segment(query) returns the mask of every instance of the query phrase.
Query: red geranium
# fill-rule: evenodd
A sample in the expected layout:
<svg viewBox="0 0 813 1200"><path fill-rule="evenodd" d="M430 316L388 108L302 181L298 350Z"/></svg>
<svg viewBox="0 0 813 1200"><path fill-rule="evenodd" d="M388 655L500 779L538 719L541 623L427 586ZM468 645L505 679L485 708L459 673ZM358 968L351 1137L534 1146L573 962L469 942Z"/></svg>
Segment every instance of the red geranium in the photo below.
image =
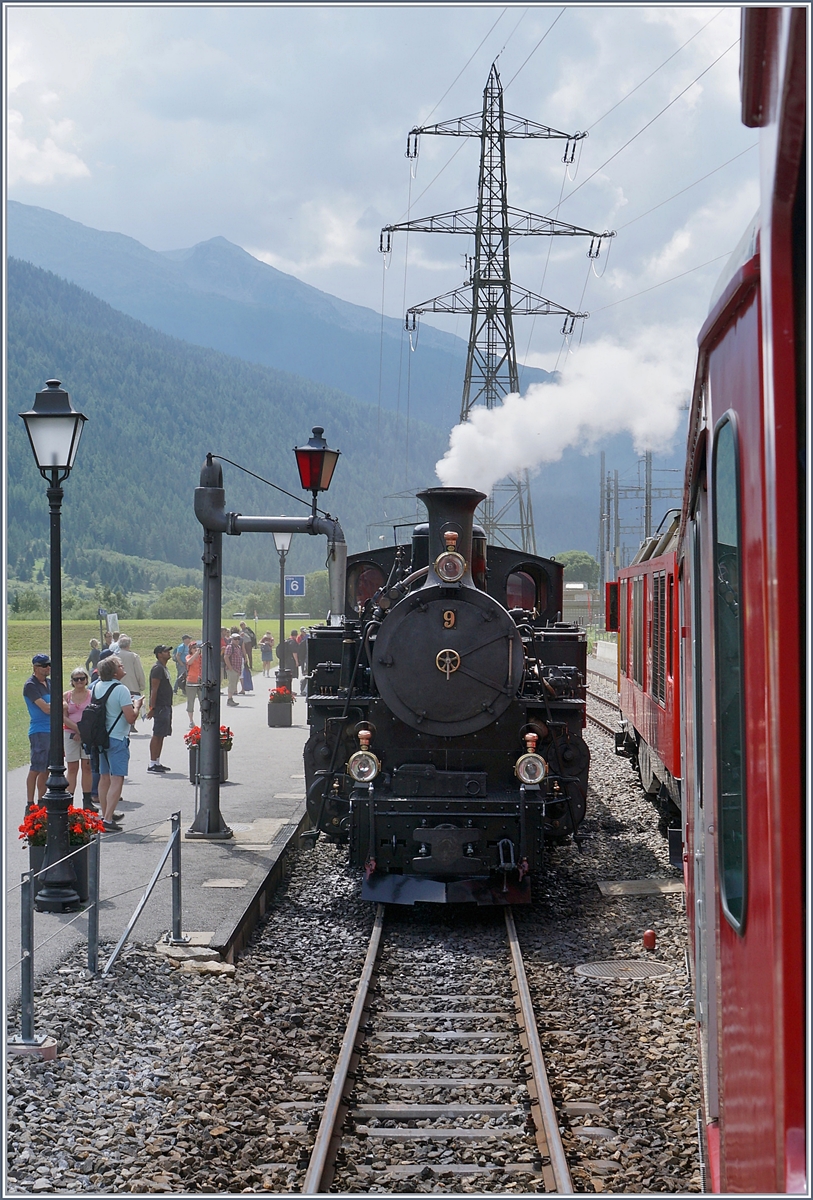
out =
<svg viewBox="0 0 813 1200"><path fill-rule="evenodd" d="M269 699L271 703L294 703L296 699L291 690L284 686L280 686L269 691Z"/></svg>
<svg viewBox="0 0 813 1200"><path fill-rule="evenodd" d="M228 727L223 724L220 728L220 745L221 749L228 751L232 749L233 743L233 731ZM190 748L200 745L201 730L200 726L193 726L184 736L185 745Z"/></svg>
<svg viewBox="0 0 813 1200"><path fill-rule="evenodd" d="M69 806L67 811L69 824L69 844L73 846L87 844L95 833L104 831L103 819L92 811ZM23 824L19 826L19 837L29 846L45 846L47 839L47 810L45 806L34 806L25 817Z"/></svg>

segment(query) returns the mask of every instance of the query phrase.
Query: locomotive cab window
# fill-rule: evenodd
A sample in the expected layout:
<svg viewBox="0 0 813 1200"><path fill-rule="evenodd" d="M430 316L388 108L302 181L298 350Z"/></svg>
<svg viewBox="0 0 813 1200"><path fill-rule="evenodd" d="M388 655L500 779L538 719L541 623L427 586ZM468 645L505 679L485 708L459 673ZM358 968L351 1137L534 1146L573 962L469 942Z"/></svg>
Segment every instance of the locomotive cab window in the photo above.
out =
<svg viewBox="0 0 813 1200"><path fill-rule="evenodd" d="M347 598L349 607L357 611L387 582L383 569L373 562L361 562L353 565L348 572L347 583Z"/></svg>
<svg viewBox="0 0 813 1200"><path fill-rule="evenodd" d="M744 678L742 608L740 596L741 562L738 453L737 434L732 414L726 414L717 426L712 457L715 684L717 745L717 817L721 899L726 919L739 934L744 933L747 889L743 682Z"/></svg>
<svg viewBox="0 0 813 1200"><path fill-rule="evenodd" d="M514 570L508 577L506 581L506 608L511 609L518 609L531 610L542 607L538 603L538 592L537 583L527 570Z"/></svg>

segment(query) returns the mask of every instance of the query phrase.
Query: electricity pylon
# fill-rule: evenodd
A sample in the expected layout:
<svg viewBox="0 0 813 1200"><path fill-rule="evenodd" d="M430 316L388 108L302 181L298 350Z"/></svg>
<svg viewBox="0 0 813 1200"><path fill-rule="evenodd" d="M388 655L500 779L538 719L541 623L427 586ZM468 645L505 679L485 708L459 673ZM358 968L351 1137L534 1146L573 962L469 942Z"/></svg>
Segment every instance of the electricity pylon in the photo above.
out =
<svg viewBox="0 0 813 1200"><path fill-rule="evenodd" d="M602 241L615 233L596 232L508 206L505 145L507 137L565 140L564 163L573 162L577 144L587 133L567 134L504 111L502 86L495 62L492 66L483 95L482 112L411 130L407 138L407 158L417 158L420 134L479 138L481 143L477 206L386 226L381 231L379 250L389 253L394 231L461 233L475 236L475 253L469 263L469 280L462 287L407 309L406 328L414 331L420 313L469 313L471 320L460 420L467 421L474 406L496 407L508 393L520 391L513 323L514 315L554 315L563 317L562 333L569 336L577 320L590 314L577 313L511 282L509 248L511 236L582 236L590 238L589 257L598 258ZM523 471L495 488L495 492L507 493L509 499L500 506L493 494L484 505L483 521L488 538L534 554L536 546L528 472Z"/></svg>

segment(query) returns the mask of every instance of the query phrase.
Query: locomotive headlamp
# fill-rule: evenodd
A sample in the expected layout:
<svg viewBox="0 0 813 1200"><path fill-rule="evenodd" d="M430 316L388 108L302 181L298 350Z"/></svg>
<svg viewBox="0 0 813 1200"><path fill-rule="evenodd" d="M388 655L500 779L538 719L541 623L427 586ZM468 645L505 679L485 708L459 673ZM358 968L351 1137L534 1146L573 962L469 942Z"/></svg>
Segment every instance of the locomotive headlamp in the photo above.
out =
<svg viewBox="0 0 813 1200"><path fill-rule="evenodd" d="M466 569L466 562L462 555L456 552L456 546L459 535L453 531L446 531L444 535L446 550L437 557L434 564L435 573L443 581L449 583L458 583L462 578Z"/></svg>
<svg viewBox="0 0 813 1200"><path fill-rule="evenodd" d="M526 748L527 752L518 759L515 765L515 773L522 783L530 785L538 785L545 778L548 769L546 761L539 755L535 751L538 738L535 733L530 732L525 735Z"/></svg>
<svg viewBox="0 0 813 1200"><path fill-rule="evenodd" d="M361 749L352 755L347 764L347 771L356 782L369 783L376 777L380 770L380 763L377 757L369 749L369 745L372 735L369 730L360 730L358 735Z"/></svg>

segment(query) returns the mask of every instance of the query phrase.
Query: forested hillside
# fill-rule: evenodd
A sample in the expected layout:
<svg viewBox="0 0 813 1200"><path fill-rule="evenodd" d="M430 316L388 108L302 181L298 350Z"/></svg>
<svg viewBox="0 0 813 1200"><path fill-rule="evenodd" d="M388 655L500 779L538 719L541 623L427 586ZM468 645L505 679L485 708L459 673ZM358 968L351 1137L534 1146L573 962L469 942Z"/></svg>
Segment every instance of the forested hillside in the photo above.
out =
<svg viewBox="0 0 813 1200"><path fill-rule="evenodd" d="M404 488L437 483L432 467L447 445L446 434L411 420L407 453L405 421L306 379L185 343L141 324L72 284L27 263L11 259L8 274L8 556L11 567L37 543L44 549L49 531L45 484L36 470L19 411L28 410L47 379L58 378L87 418L76 466L65 486L63 538L67 553L83 547L103 548L184 567L199 567L202 531L193 513L193 493L206 452L222 455L298 495L300 491L292 447L307 440L313 425L323 425L329 444L342 450L333 485L322 504L340 517L351 551L366 546L366 525L383 517L381 496ZM231 466L223 465L227 507L246 513L305 513L307 509ZM276 580L279 562L270 539L258 535L227 539L227 571L249 579ZM324 565L324 540L297 537L290 568L305 571ZM388 502L390 516L413 509L409 501Z"/></svg>
<svg viewBox="0 0 813 1200"><path fill-rule="evenodd" d="M253 362L288 371L333 388L390 411L410 409L412 415L447 432L458 420L467 346L465 339L422 322L413 354L401 321L329 295L263 262L221 236L175 251L154 251L125 235L93 229L49 210L9 201L7 208L8 254L54 272L124 312L163 332ZM550 379L548 372L523 368L522 386ZM371 249L377 244L377 231L370 231Z"/></svg>

